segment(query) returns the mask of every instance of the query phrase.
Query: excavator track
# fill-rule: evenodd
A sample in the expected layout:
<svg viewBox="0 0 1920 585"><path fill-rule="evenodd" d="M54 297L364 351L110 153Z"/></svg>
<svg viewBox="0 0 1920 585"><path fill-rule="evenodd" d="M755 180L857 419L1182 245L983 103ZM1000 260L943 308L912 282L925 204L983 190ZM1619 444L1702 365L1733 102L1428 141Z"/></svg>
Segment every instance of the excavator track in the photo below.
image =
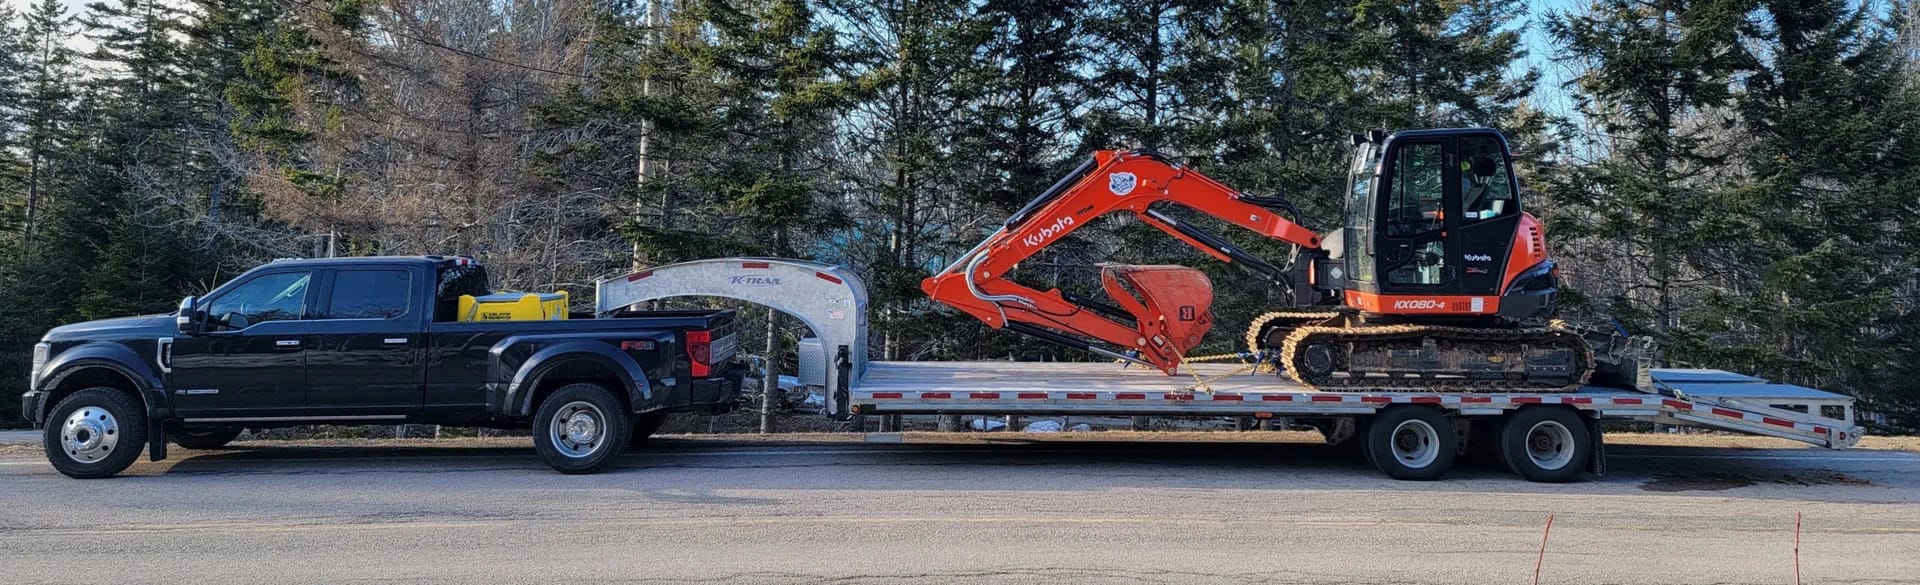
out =
<svg viewBox="0 0 1920 585"><path fill-rule="evenodd" d="M1311 324L1323 324L1341 317L1341 313L1333 311L1273 311L1259 315L1253 319L1245 335L1245 344L1250 352L1259 352L1265 344L1261 341L1269 336L1269 332L1282 328L1289 330Z"/></svg>
<svg viewBox="0 0 1920 585"><path fill-rule="evenodd" d="M1499 392L1570 392L1585 384L1595 369L1591 347L1575 332L1549 327L1501 329L1408 324L1352 326L1305 324L1288 331L1278 349L1277 361L1295 381L1320 389L1480 393ZM1249 331L1250 346L1256 351L1262 350L1260 331L1266 324L1257 319Z"/></svg>

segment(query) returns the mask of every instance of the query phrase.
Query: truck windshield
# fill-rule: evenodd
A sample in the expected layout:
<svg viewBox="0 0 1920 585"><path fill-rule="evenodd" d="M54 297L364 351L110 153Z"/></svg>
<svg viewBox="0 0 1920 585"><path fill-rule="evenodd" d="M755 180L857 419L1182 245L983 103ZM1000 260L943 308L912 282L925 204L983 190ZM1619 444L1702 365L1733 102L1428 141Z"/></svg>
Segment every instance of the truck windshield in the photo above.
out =
<svg viewBox="0 0 1920 585"><path fill-rule="evenodd" d="M481 296L490 294L487 274L483 266L476 264L455 264L442 266L438 275L435 299L434 322L449 322L458 320L458 306L459 298L464 295Z"/></svg>

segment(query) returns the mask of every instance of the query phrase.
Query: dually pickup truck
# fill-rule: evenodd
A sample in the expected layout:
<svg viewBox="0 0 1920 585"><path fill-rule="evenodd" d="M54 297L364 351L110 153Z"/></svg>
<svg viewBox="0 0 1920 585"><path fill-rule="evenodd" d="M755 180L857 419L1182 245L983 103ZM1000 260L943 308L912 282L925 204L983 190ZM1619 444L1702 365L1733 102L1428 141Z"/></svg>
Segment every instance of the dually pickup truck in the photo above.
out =
<svg viewBox="0 0 1920 585"><path fill-rule="evenodd" d="M167 439L187 448L214 448L233 440L244 430L298 425L415 423L533 430L535 449L555 470L586 474L608 467L629 444L655 432L667 414L678 412L722 413L737 406L746 365L735 358L737 322L732 311L647 311L542 321L460 321L456 310L460 296L488 294L487 274L481 266L463 257L418 256L275 261L252 270L198 298L186 297L175 313L94 321L54 328L36 345L24 413L43 430L47 456L57 470L76 479L113 476L133 464L144 446L153 460L164 459Z"/></svg>

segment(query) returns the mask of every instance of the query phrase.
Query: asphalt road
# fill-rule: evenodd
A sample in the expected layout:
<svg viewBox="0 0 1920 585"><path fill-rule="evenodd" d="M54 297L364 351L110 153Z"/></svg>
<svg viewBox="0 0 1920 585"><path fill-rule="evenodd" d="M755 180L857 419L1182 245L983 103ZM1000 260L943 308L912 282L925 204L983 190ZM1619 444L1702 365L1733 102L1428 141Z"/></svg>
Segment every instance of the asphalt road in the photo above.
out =
<svg viewBox="0 0 1920 585"><path fill-rule="evenodd" d="M524 447L274 447L188 454L169 462L139 464L120 479L78 482L58 475L34 453L0 459L0 583L638 582L863 583L1525 583L1532 580L1548 515L1554 516L1540 571L1541 583L1794 583L1795 515L1802 514L1800 566L1804 583L1920 582L1920 454L1902 452L1612 447L1608 477L1574 485L1530 485L1484 465L1464 467L1440 483L1390 481L1329 447L1302 444L1130 443L919 445L721 443L667 438L601 476L565 476L550 472Z"/></svg>

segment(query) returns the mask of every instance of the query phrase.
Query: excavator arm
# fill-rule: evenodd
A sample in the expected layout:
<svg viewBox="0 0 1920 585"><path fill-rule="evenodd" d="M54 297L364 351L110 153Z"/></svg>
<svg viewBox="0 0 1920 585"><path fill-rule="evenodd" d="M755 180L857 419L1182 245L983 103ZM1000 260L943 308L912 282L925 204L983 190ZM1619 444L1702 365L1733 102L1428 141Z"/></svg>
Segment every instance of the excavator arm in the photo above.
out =
<svg viewBox="0 0 1920 585"><path fill-rule="evenodd" d="M967 313L996 328L1009 329L1067 346L1156 367L1172 375L1186 351L1199 344L1210 324L1211 283L1198 270L1177 266L1102 265L1102 284L1114 304L1054 289L1043 292L1006 279L1016 265L1100 216L1122 210L1223 262L1238 264L1278 282L1288 283L1286 272L1212 234L1152 207L1163 202L1184 206L1303 249L1319 250L1321 237L1276 212L1284 201L1249 196L1150 151L1101 151L1011 217L995 233L940 272L924 280L921 287L931 298ZM1111 345L1112 349L1093 344L1086 336Z"/></svg>

